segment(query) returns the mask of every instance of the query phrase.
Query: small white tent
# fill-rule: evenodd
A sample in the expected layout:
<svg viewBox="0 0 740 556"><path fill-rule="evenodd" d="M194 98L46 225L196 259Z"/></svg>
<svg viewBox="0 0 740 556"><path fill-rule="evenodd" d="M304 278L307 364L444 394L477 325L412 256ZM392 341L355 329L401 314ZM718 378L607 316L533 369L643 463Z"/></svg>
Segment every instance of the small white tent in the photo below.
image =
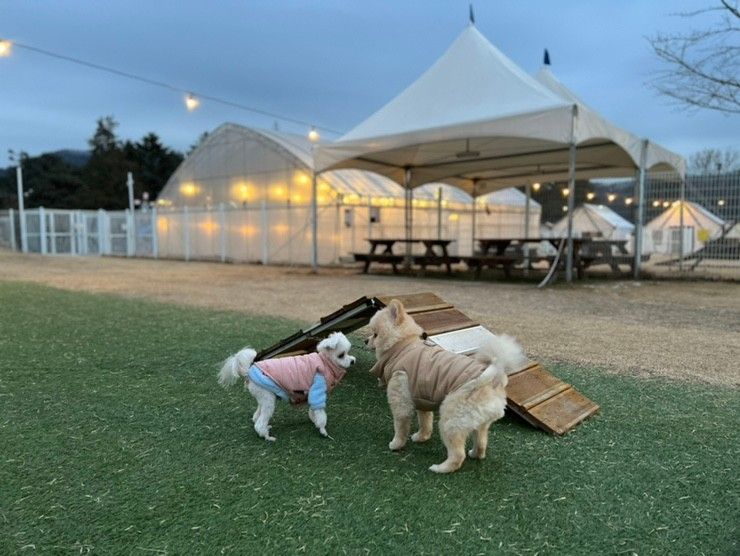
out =
<svg viewBox="0 0 740 556"><path fill-rule="evenodd" d="M699 250L709 241L722 235L725 222L720 218L699 204L688 201L675 201L670 207L646 224L642 252L658 254L677 255L682 251L685 255ZM683 250L681 250L681 214L683 208Z"/></svg>
<svg viewBox="0 0 740 556"><path fill-rule="evenodd" d="M585 203L574 210L573 218L573 229L574 237L588 237L615 240L628 240L634 232L634 225L605 205L597 205ZM564 237L567 233L568 218L564 217L553 226L552 232L555 237Z"/></svg>

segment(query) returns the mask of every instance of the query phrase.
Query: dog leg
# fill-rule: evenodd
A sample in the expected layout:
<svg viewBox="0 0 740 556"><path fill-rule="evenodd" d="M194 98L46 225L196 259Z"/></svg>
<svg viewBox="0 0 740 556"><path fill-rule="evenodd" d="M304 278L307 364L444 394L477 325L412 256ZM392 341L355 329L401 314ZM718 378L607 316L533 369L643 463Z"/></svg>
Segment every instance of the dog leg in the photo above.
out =
<svg viewBox="0 0 740 556"><path fill-rule="evenodd" d="M252 417L253 424L254 422L255 424L258 419L261 411L261 406L259 402L256 410Z"/></svg>
<svg viewBox="0 0 740 556"><path fill-rule="evenodd" d="M316 410L309 409L309 417L311 421L315 424L321 435L325 437L330 437L326 431L327 417L326 413L324 409L320 409Z"/></svg>
<svg viewBox="0 0 740 556"><path fill-rule="evenodd" d="M419 430L411 436L411 440L416 443L420 443L428 441L431 438L433 430L433 419L434 415L432 411L425 411L417 410L417 417L419 424Z"/></svg>
<svg viewBox="0 0 740 556"><path fill-rule="evenodd" d="M254 423L254 428L258 436L268 441L274 441L277 439L270 435L270 427L269 422L274 412L276 403L276 395L261 387L250 382L248 386L249 390L258 402L258 413L257 418Z"/></svg>
<svg viewBox="0 0 740 556"><path fill-rule="evenodd" d="M394 421L394 438L389 444L389 449L394 450L400 450L405 446L411 429L411 424L414 412L414 406L408 384L408 378L406 372L400 371L394 374L388 382L387 391L388 401Z"/></svg>
<svg viewBox="0 0 740 556"><path fill-rule="evenodd" d="M473 459L485 459L488 442L489 429L493 421L488 421L476 429L473 435L473 446L468 452L468 456Z"/></svg>
<svg viewBox="0 0 740 556"><path fill-rule="evenodd" d="M468 433L464 431L456 430L451 432L443 429L440 424L440 431L443 442L447 449L447 458L443 463L430 466L428 469L436 473L450 473L459 469L465 460L465 443Z"/></svg>

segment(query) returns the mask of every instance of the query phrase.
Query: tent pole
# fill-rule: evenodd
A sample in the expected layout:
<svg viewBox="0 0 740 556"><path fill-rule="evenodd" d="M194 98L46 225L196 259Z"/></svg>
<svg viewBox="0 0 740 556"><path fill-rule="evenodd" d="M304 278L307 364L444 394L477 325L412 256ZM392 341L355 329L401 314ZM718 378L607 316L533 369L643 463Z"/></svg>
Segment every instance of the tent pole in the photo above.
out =
<svg viewBox="0 0 740 556"><path fill-rule="evenodd" d="M637 197L637 213L635 225L635 241L633 271L633 275L634 279L639 279L642 252L644 228L643 230L645 195L645 170L647 157L648 141L643 139L641 150Z"/></svg>
<svg viewBox="0 0 740 556"><path fill-rule="evenodd" d="M406 167L404 174L404 189L405 195L404 218L406 244L404 264L404 269L410 269L412 261L412 244L410 240L412 239L413 213L412 215L413 205L412 207L413 194L410 187L411 175L411 170Z"/></svg>
<svg viewBox="0 0 740 556"><path fill-rule="evenodd" d="M577 105L573 105L572 113L571 132L571 140L569 152L569 185L568 208L567 235L566 279L567 282L572 282L573 266L574 261L573 250L573 217L575 202L575 176L576 154L575 129L575 122L577 111Z"/></svg>
<svg viewBox="0 0 740 556"><path fill-rule="evenodd" d="M438 188L437 197L437 239L442 240L442 216L443 194L443 189L441 186Z"/></svg>
<svg viewBox="0 0 740 556"><path fill-rule="evenodd" d="M318 273L318 225L317 192L317 177L314 170L312 173L311 215L312 245L311 259L312 273Z"/></svg>
<svg viewBox="0 0 740 556"><path fill-rule="evenodd" d="M471 232L471 255L475 253L476 231L477 205L477 180L473 180L472 199L473 200L472 205Z"/></svg>
<svg viewBox="0 0 740 556"><path fill-rule="evenodd" d="M525 227L524 232L524 238L529 240L530 214L531 186L529 182L525 186L525 208L524 223ZM529 244L526 242L523 249L525 258L524 265L524 276L528 276L530 263L529 256Z"/></svg>

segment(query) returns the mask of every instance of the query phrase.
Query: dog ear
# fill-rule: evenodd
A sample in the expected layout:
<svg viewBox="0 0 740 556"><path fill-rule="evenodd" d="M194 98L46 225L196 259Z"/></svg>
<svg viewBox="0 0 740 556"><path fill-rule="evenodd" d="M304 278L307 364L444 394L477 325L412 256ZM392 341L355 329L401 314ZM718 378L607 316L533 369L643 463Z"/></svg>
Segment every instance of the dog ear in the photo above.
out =
<svg viewBox="0 0 740 556"><path fill-rule="evenodd" d="M320 342L317 347L317 350L335 350L339 341L339 336L336 332L331 334L331 335Z"/></svg>
<svg viewBox="0 0 740 556"><path fill-rule="evenodd" d="M396 299L392 299L388 306L391 319L397 325L401 323L404 319L405 313L402 303Z"/></svg>

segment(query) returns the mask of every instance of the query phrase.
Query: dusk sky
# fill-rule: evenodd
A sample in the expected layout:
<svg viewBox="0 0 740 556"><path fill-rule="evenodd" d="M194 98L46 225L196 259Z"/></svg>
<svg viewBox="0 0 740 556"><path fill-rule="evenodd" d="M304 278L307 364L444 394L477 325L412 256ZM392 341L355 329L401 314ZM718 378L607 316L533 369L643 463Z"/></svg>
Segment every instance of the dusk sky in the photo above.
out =
<svg viewBox="0 0 740 556"><path fill-rule="evenodd" d="M63 54L344 132L350 130L410 84L445 51L467 24L469 1L268 1L210 2L130 0L124 2L0 0L0 37ZM675 32L700 27L707 17L688 19L670 15L706 6L709 1L569 1L502 0L474 3L477 27L494 45L532 75L541 65L543 48L549 48L554 74L585 101L617 125L686 156L705 148L740 148L740 118L709 111L683 111L646 85L660 66L646 39L658 32ZM180 94L16 48L10 58L0 58L0 167L8 164L7 149L23 150L33 155L62 148L85 149L98 117L112 114L120 123L119 136L135 140L152 130L167 144L183 151L203 132L228 121L250 126L272 128L274 119L205 101L197 111L187 113ZM306 134L308 128L279 121L280 130Z"/></svg>

